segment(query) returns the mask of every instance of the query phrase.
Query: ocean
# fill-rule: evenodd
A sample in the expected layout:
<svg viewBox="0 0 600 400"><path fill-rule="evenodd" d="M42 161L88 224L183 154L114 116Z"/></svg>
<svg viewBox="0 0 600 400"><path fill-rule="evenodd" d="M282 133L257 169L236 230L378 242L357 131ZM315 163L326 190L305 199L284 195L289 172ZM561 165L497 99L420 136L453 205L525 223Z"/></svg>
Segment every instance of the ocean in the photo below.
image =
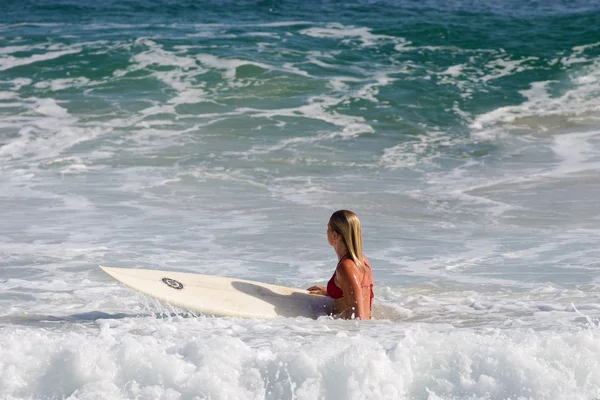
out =
<svg viewBox="0 0 600 400"><path fill-rule="evenodd" d="M0 399L513 399L591 400L600 398L600 3L593 1L356 0L343 1L3 0L0 13ZM218 275L302 288L327 282L338 260L325 235L329 216L337 209L351 209L361 218L365 253L373 267L376 305L388 311L372 321L294 318L258 319L218 318L193 314L141 296L114 281L96 266L157 269Z"/></svg>

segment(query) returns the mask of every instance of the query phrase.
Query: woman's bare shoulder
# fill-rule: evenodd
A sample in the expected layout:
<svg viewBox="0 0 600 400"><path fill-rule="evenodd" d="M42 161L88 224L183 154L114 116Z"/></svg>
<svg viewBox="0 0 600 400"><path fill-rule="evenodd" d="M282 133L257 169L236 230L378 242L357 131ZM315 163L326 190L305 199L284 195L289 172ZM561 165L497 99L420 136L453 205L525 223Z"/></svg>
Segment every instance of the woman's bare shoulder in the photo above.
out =
<svg viewBox="0 0 600 400"><path fill-rule="evenodd" d="M338 271L344 273L350 273L354 272L357 268L357 266L353 260L351 259L343 259L337 266L336 271Z"/></svg>

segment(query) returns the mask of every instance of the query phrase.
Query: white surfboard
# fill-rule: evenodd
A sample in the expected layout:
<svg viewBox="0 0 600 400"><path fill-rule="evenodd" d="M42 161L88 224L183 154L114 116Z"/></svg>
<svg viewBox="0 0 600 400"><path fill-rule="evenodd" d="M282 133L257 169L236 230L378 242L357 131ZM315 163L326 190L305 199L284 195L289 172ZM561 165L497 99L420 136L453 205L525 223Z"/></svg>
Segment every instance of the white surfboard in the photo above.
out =
<svg viewBox="0 0 600 400"><path fill-rule="evenodd" d="M166 271L138 269L99 267L118 281L137 291L180 308L186 309L206 315L251 318L296 317L300 316L314 318L332 313L332 299L326 296L314 295L303 290L251 281L208 275Z"/></svg>

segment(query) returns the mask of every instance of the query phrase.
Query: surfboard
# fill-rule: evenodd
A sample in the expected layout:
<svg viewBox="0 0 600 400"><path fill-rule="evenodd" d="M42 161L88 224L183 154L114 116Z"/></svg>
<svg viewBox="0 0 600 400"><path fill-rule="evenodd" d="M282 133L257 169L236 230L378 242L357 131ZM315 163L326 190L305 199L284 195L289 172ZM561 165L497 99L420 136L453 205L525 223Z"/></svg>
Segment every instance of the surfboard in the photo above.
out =
<svg viewBox="0 0 600 400"><path fill-rule="evenodd" d="M332 299L326 296L311 294L304 290L246 280L210 275L143 269L115 268L98 265L101 269L116 280L139 292L177 307L205 315L250 318L301 317L316 318L323 315L331 315L333 308Z"/></svg>

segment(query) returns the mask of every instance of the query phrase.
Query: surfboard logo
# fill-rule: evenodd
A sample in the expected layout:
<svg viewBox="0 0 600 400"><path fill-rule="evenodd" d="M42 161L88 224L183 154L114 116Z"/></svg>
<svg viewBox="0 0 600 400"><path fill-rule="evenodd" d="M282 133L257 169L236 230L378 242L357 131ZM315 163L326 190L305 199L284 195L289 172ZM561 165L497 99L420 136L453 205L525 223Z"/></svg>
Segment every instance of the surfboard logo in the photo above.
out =
<svg viewBox="0 0 600 400"><path fill-rule="evenodd" d="M168 286L174 289L179 290L183 289L184 287L184 285L180 282L176 280L170 278L164 277L166 278L162 278L162 282L164 283Z"/></svg>

